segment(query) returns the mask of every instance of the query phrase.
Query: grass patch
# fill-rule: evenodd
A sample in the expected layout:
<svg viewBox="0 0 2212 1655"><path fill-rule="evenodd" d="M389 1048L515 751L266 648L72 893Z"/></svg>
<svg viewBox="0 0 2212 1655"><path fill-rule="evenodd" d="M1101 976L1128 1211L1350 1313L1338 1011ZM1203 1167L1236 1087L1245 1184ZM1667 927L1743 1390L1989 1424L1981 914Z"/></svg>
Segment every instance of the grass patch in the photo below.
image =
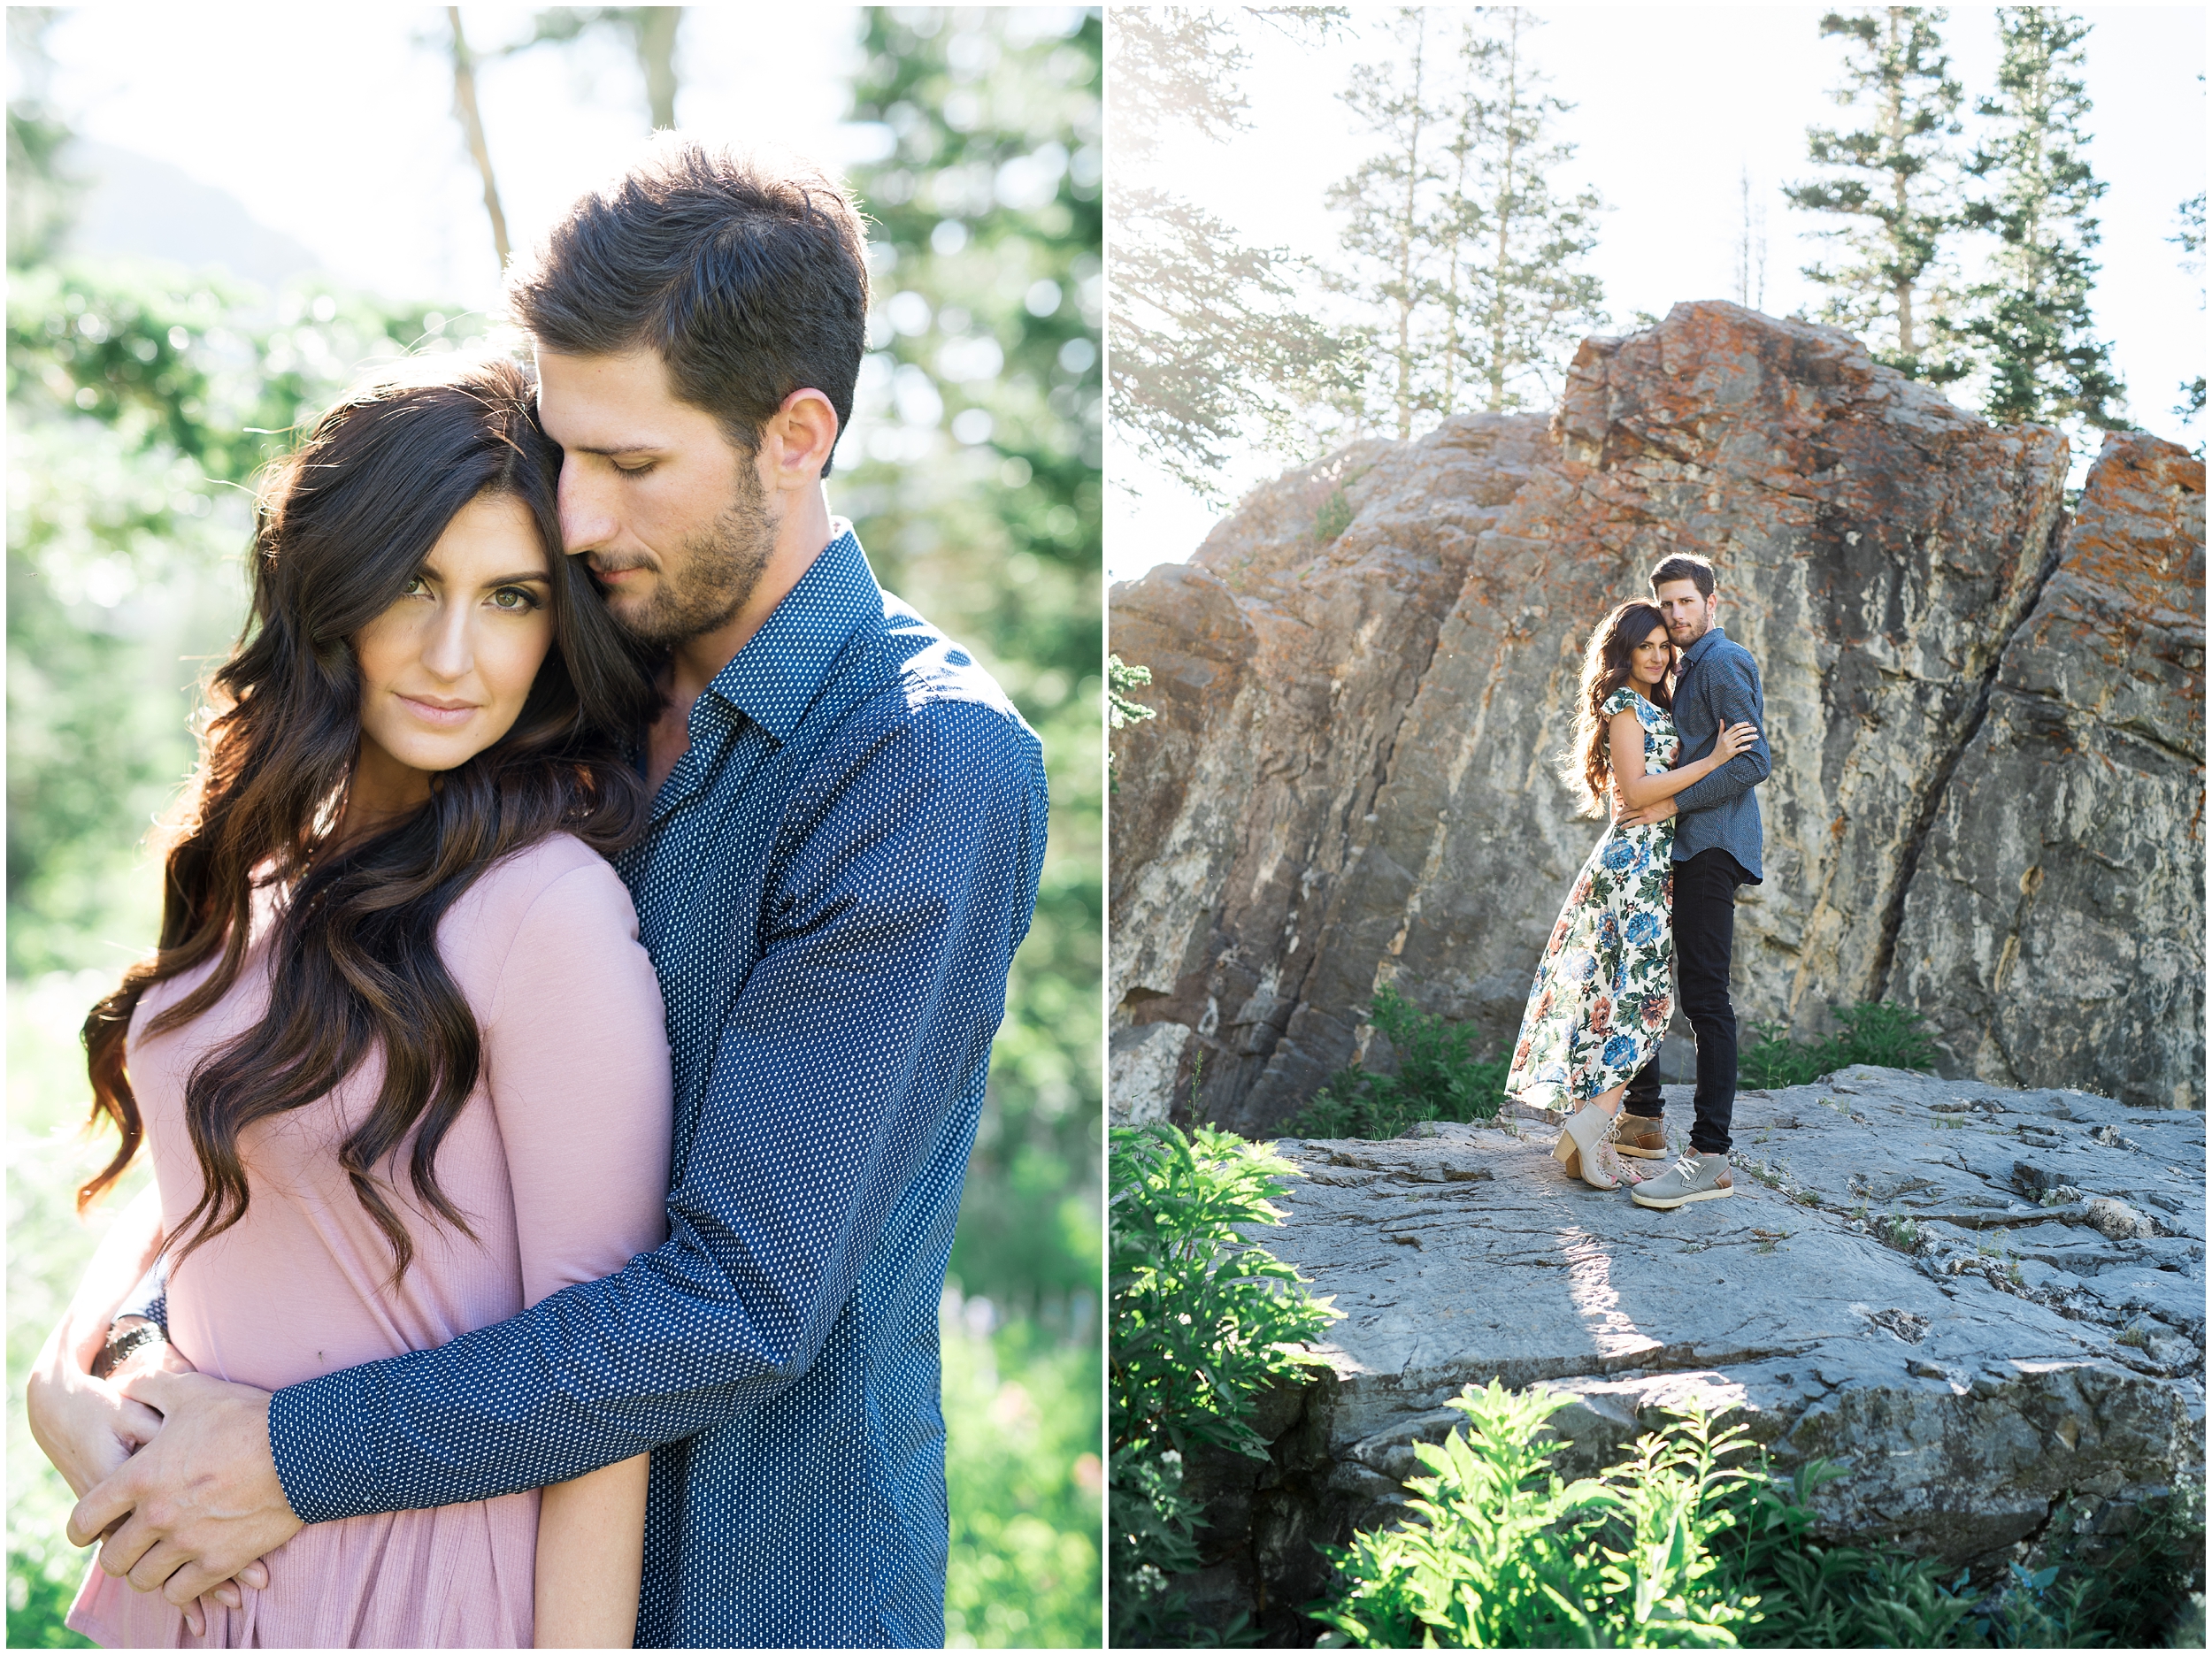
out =
<svg viewBox="0 0 2212 1655"><path fill-rule="evenodd" d="M1399 1063L1397 1075L1371 1073L1357 1067L1340 1070L1286 1126L1286 1135L1309 1138L1392 1138L1423 1121L1468 1122L1496 1118L1505 1100L1503 1086L1510 1068L1510 1052L1501 1050L1486 1058L1475 1055L1476 1030L1415 1008L1389 985L1373 997L1371 1020L1389 1039Z"/></svg>
<svg viewBox="0 0 2212 1655"><path fill-rule="evenodd" d="M997 1324L988 1299L962 1300L948 1292L940 1329L950 1527L945 1608L947 1647L1084 1647L1099 1642L1101 1566L1096 1528L1102 1496L1100 1353L1095 1337L1078 1344L1053 1337L1032 1320Z"/></svg>
<svg viewBox="0 0 2212 1655"><path fill-rule="evenodd" d="M1841 1030L1835 1034L1809 1042L1790 1038L1786 1023L1771 1020L1750 1023L1751 1038L1740 1054L1739 1084L1747 1089L1769 1090L1810 1084L1825 1075L1857 1064L1927 1071L1933 1069L1934 1045L1924 1030L1924 1018L1918 1011L1890 1002L1863 1002L1834 1011Z"/></svg>

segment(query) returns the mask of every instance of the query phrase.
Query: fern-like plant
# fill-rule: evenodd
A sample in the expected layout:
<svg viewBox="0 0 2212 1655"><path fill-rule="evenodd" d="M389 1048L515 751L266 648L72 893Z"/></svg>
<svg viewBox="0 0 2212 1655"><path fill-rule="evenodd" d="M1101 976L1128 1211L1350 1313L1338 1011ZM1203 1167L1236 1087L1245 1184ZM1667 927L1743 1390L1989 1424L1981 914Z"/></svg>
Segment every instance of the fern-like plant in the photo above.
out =
<svg viewBox="0 0 2212 1655"><path fill-rule="evenodd" d="M1397 1075L1381 1075L1354 1068L1339 1071L1288 1124L1289 1133L1304 1138L1351 1138L1379 1139L1397 1137L1416 1122L1432 1120L1463 1122L1494 1118L1502 1107L1510 1056L1502 1052L1486 1059L1474 1055L1475 1028L1423 1011L1404 998L1394 985L1386 985L1372 1000L1370 1014L1374 1025L1387 1036L1399 1063Z"/></svg>
<svg viewBox="0 0 2212 1655"><path fill-rule="evenodd" d="M1169 1122L1113 1130L1110 1143L1109 1233L1111 1259L1110 1568L1114 1644L1121 1645L1188 1641L1194 1635L1170 1581L1196 1565L1199 1507L1182 1490L1184 1457L1194 1446L1209 1445L1264 1460L1269 1448L1251 1423L1259 1391L1279 1379L1297 1376L1317 1360L1302 1350L1339 1313L1309 1295L1296 1272L1254 1243L1254 1233L1281 1222L1276 1199L1298 1169L1266 1146L1202 1127L1187 1134Z"/></svg>

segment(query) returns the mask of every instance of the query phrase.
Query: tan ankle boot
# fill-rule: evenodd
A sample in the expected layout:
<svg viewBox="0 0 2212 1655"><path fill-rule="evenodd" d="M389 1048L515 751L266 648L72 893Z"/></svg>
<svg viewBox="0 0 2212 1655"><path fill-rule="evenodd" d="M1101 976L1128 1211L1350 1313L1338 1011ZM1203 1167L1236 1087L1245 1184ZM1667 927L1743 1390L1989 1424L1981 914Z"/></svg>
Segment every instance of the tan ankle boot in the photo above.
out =
<svg viewBox="0 0 2212 1655"><path fill-rule="evenodd" d="M1598 1152L1614 1119L1594 1105L1586 1105L1568 1118L1554 1153L1571 1177L1577 1177L1593 1188L1609 1191L1618 1187L1617 1181L1603 1169Z"/></svg>
<svg viewBox="0 0 2212 1655"><path fill-rule="evenodd" d="M1623 1113L1614 1135L1615 1147L1621 1155L1644 1160L1663 1161L1670 1158L1663 1119Z"/></svg>

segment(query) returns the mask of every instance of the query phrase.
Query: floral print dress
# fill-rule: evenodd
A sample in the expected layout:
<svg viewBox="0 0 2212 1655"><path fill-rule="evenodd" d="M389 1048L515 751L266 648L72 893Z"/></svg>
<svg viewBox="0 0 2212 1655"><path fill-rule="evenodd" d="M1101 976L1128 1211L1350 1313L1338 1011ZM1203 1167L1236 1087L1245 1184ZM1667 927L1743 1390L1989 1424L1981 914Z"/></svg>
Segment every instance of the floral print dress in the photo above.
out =
<svg viewBox="0 0 2212 1655"><path fill-rule="evenodd" d="M1676 819L1623 829L1609 824L1570 891L1537 970L1505 1089L1509 1097L1563 1112L1626 1083L1649 1060L1663 1037L1671 1012L1671 851ZM1608 720L1622 710L1634 710L1642 727L1646 775L1665 772L1679 753L1680 740L1670 713L1624 686L1609 695L1601 709Z"/></svg>

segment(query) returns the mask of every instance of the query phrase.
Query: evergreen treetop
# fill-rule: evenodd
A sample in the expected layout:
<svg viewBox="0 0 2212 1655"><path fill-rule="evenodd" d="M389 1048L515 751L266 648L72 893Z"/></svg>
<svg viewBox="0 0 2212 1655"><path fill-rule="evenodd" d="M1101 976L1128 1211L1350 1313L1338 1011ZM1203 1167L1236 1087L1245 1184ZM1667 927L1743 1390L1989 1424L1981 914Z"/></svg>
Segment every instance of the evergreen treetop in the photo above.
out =
<svg viewBox="0 0 2212 1655"><path fill-rule="evenodd" d="M1784 188L1786 199L1801 210L1834 216L1844 221L1825 232L1846 255L1839 262L1807 266L1803 275L1829 291L1821 318L1870 339L1877 359L1909 375L1939 382L1961 377L1965 366L1932 347L1929 307L1942 302L1933 287L1946 236L1961 224L1960 160L1949 140L1961 134L1962 84L1952 76L1939 30L1948 16L1942 8L1893 6L1824 15L1821 34L1846 42L1842 83L1832 95L1838 104L1863 112L1864 124L1849 132L1817 126L1808 128L1809 159L1834 175Z"/></svg>
<svg viewBox="0 0 2212 1655"><path fill-rule="evenodd" d="M1606 320L1600 280L1575 265L1595 244L1595 193L1555 194L1551 179L1575 152L1555 136L1555 119L1573 106L1550 94L1526 47L1537 17L1510 6L1461 15L1457 42L1439 38L1426 9L1403 8L1394 28L1400 49L1395 59L1356 67L1342 99L1380 142L1374 155L1329 190L1328 204L1346 216L1340 241L1354 263L1334 283L1377 315L1367 329L1376 402L1401 441L1411 436L1417 414L1511 409L1555 394L1551 382L1575 341Z"/></svg>
<svg viewBox="0 0 2212 1655"><path fill-rule="evenodd" d="M1992 188L1965 210L1964 221L1997 237L1987 279L1970 290L1970 314L1947 332L1968 343L1984 361L1990 379L1983 412L1998 422L2081 420L2103 429L2125 428L2124 385L2109 362L2108 347L2094 336L2091 303L2100 232L2093 206L2105 190L2083 154L2090 136L2082 125L2092 107L2082 75L2087 21L2054 8L2029 5L1998 9L2002 54L1995 96L1978 100L1977 111L1993 124L1967 169Z"/></svg>

